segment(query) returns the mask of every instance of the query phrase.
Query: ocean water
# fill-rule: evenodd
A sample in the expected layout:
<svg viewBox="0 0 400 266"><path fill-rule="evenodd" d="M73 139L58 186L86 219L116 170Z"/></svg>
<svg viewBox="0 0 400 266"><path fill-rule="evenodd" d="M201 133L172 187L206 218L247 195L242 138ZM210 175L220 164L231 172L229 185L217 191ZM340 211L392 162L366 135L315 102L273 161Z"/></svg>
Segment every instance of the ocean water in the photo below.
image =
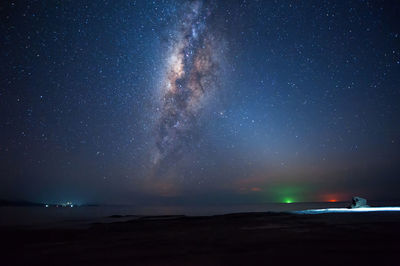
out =
<svg viewBox="0 0 400 266"><path fill-rule="evenodd" d="M285 212L306 210L310 209L339 208L348 206L349 202L336 202L332 203L324 202L312 202L310 203L272 203L244 205L224 205L202 206L145 206L123 205L93 206L75 207L71 208L67 207L63 208L49 207L50 208L40 207L0 207L0 227L8 226L45 227L64 227L88 226L92 223L97 222L106 222L133 219L137 216L177 215L198 216L204 216L225 214L232 213L257 212ZM373 206L390 206L384 203L378 203ZM113 218L109 216L114 215L126 216L128 217Z"/></svg>

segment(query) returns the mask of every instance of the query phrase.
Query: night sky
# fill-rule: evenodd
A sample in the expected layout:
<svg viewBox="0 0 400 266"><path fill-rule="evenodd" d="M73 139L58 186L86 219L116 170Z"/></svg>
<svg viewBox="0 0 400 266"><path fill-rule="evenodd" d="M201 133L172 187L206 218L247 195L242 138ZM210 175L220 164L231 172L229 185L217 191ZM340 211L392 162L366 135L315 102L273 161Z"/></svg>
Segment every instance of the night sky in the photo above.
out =
<svg viewBox="0 0 400 266"><path fill-rule="evenodd" d="M53 202L60 201L143 204L218 204L347 200L355 194L374 200L399 199L400 175L400 7L399 1L283 1L111 1L3 1L0 5L1 28L0 73L0 198Z"/></svg>

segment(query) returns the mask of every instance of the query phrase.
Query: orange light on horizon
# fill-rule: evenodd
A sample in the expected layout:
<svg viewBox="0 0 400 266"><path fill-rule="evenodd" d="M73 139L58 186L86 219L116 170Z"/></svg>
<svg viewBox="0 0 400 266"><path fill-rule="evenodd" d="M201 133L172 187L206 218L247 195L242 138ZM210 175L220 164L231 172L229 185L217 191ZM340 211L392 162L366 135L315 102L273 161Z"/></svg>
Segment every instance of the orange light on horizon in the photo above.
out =
<svg viewBox="0 0 400 266"><path fill-rule="evenodd" d="M325 194L320 194L320 196L319 197L322 202L329 202L331 203L340 202L346 199L347 197L347 195L343 193L323 193Z"/></svg>

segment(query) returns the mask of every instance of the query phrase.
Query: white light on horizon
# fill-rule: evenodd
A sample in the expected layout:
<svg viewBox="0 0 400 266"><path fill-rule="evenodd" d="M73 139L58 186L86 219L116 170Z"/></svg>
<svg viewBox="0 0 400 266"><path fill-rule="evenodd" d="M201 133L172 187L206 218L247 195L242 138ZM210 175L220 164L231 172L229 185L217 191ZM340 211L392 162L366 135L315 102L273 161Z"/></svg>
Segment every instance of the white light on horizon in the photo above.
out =
<svg viewBox="0 0 400 266"><path fill-rule="evenodd" d="M331 213L340 213L369 212L380 212L384 211L385 212L389 212L400 211L400 207L366 207L362 208L334 208L318 209L314 209L298 211L294 211L294 213L301 214L312 214Z"/></svg>

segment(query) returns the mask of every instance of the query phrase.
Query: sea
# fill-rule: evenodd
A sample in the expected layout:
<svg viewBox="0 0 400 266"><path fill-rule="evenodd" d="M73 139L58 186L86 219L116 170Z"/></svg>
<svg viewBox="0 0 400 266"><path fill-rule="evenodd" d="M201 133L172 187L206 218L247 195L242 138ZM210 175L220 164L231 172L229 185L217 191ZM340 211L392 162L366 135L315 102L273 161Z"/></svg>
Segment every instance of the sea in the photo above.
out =
<svg viewBox="0 0 400 266"><path fill-rule="evenodd" d="M151 206L117 205L83 206L66 207L24 206L13 207L5 206L0 207L0 227L33 227L37 228L44 227L87 227L94 223L120 221L143 218L149 216L172 216L176 215L197 216L203 216L220 215L234 213L259 212L289 212L313 209L336 208L340 208L348 206L349 202L305 202L301 203L275 203L253 204L190 206ZM377 202L372 206L391 206L399 203L387 202Z"/></svg>

